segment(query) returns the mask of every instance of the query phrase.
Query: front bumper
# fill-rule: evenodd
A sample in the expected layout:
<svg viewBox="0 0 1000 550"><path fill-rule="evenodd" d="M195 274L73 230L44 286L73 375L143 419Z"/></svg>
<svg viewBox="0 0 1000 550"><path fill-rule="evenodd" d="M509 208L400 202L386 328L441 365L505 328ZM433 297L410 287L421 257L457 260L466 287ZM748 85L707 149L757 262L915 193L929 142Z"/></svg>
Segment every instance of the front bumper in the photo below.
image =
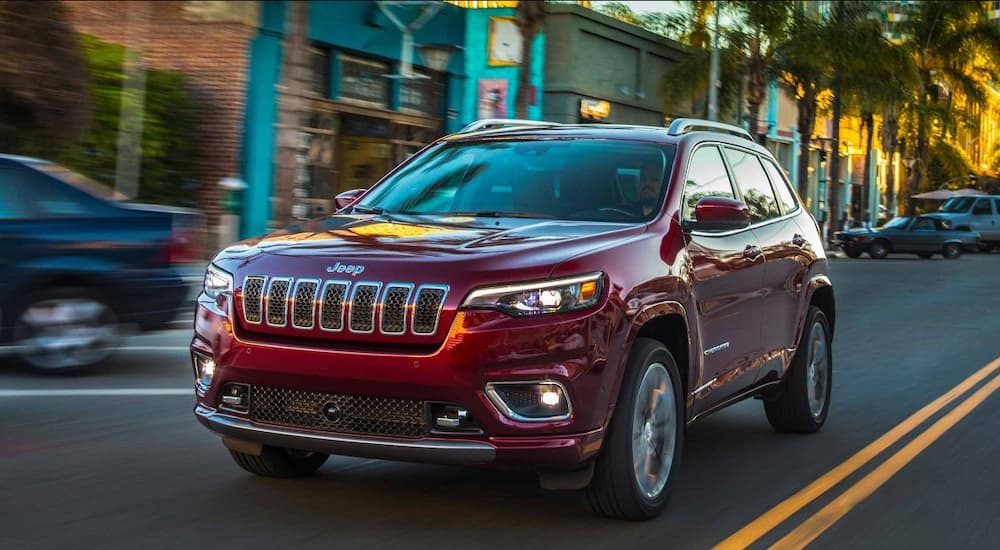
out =
<svg viewBox="0 0 1000 550"><path fill-rule="evenodd" d="M200 423L210 430L224 437L266 445L338 455L401 461L457 465L480 465L499 464L530 467L547 470L567 470L575 468L595 456L600 447L603 430L565 436L531 437L497 437L484 440L435 437L408 439L340 434L258 423L198 404L193 411Z"/></svg>

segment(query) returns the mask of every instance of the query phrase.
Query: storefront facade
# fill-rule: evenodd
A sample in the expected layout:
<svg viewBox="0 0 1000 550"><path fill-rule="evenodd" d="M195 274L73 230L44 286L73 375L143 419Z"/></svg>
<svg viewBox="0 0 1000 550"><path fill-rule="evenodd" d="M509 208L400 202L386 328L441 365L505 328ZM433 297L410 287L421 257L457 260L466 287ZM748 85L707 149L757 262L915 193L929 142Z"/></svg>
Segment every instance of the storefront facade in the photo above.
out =
<svg viewBox="0 0 1000 550"><path fill-rule="evenodd" d="M435 139L461 127L461 89L464 81L462 55L453 55L441 70L431 70L416 53L411 68L421 78L400 78L403 34L375 1L309 3L308 30L311 85L307 93L308 113L299 133L298 203L308 218L333 211L333 196L346 190L370 186L386 172ZM261 2L261 26L251 46L244 152L244 179L248 185L243 204L242 235L260 234L267 230L274 186L282 43L287 7L285 2ZM463 43L465 10L445 3L413 33L414 43L456 47ZM401 21L410 22L420 17L422 7L401 5L393 12Z"/></svg>

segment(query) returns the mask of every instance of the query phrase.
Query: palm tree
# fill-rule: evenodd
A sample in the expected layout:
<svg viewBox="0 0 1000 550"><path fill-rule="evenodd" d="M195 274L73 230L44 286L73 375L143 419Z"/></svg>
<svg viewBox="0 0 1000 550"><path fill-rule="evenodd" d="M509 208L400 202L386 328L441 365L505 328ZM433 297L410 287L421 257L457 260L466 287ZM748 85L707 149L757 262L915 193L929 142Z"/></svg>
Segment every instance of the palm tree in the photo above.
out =
<svg viewBox="0 0 1000 550"><path fill-rule="evenodd" d="M852 64L845 73L842 82L842 95L850 110L859 116L865 136L865 156L859 209L855 214L855 219L862 219L869 201L868 192L870 187L872 143L875 132L875 113L883 114L882 140L890 159L895 152L898 124L895 111L898 105L908 100L915 85L915 69L907 52L884 38L879 23L870 19L857 21L848 47L852 50ZM887 202L892 203L893 183L891 169L887 185L889 196Z"/></svg>
<svg viewBox="0 0 1000 550"><path fill-rule="evenodd" d="M840 134L840 124L843 114L843 103L844 82L857 60L858 53L854 39L854 34L867 25L876 6L874 2L835 0L834 6L822 24L824 39L829 57L831 98L832 148L829 165L829 170L832 175L832 184L828 189L828 206L831 220L835 228L839 228L840 212L840 158L839 154Z"/></svg>
<svg viewBox="0 0 1000 550"><path fill-rule="evenodd" d="M522 58L518 78L518 86L515 98L515 110L517 118L528 119L528 107L531 103L530 93L535 90L531 85L531 72L533 64L532 46L537 35L543 28L546 10L544 1L538 0L521 0L518 4L516 10L516 23L521 33L522 49Z"/></svg>
<svg viewBox="0 0 1000 550"><path fill-rule="evenodd" d="M661 85L664 101L664 109L667 114L684 113L694 113L704 118L708 118L706 97L709 86L709 71L712 43L709 22L716 4L710 0L694 0L687 3L684 12L667 15L665 25L669 30L670 35L689 47L689 55L672 65L664 75ZM744 54L738 47L743 39L732 29L724 29L720 49L720 71L718 100L720 113L732 112L737 104L741 90Z"/></svg>
<svg viewBox="0 0 1000 550"><path fill-rule="evenodd" d="M69 145L86 130L90 101L88 76L80 42L69 22L65 7L61 2L8 1L0 3L0 51L4 52L0 64L0 151L33 154L51 153L52 145Z"/></svg>
<svg viewBox="0 0 1000 550"><path fill-rule="evenodd" d="M980 105L984 102L988 81L997 81L998 73L997 61L1000 57L1000 30L985 18L979 2L972 0L958 0L950 2L922 2L916 5L906 21L902 23L902 28L908 39L904 44L916 64L918 79L918 95L911 111L916 123L914 154L916 159L907 186L907 199L915 194L927 173L930 138L930 132L935 124L939 124L941 128L938 138L942 138L947 128L956 124L954 96L960 96L965 104ZM915 202L907 200L906 215L914 215ZM948 99L943 101L944 90L949 90Z"/></svg>
<svg viewBox="0 0 1000 550"><path fill-rule="evenodd" d="M746 77L746 99L750 129L755 136L759 131L760 111L761 105L766 97L768 85L768 74L773 63L776 47L786 38L791 18L793 2L782 0L764 2L753 0L741 0L734 5L741 16L742 27L741 36L742 48L746 55L744 66Z"/></svg>
<svg viewBox="0 0 1000 550"><path fill-rule="evenodd" d="M820 22L806 15L800 7L795 10L786 40L777 46L774 55L772 70L777 78L780 86L797 102L797 128L800 135L800 149L797 172L798 178L797 185L800 196L806 196L808 192L808 177L809 151L821 94L828 89L829 50L824 30Z"/></svg>

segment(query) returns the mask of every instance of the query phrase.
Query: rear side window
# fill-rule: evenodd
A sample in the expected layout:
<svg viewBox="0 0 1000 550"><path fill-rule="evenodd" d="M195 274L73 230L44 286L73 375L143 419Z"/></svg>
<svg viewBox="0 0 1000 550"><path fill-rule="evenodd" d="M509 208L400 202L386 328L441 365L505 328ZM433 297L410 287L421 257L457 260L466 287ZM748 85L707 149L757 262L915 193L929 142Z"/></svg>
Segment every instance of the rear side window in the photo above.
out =
<svg viewBox="0 0 1000 550"><path fill-rule="evenodd" d="M15 172L7 168L0 168L0 220L22 219L31 217L27 205L23 199L22 195L15 184Z"/></svg>
<svg viewBox="0 0 1000 550"><path fill-rule="evenodd" d="M697 202L703 198L710 197L718 197L735 199L735 193L718 148L713 146L705 146L697 149L693 154L689 164L685 184L683 210L682 214L684 219L693 219Z"/></svg>
<svg viewBox="0 0 1000 550"><path fill-rule="evenodd" d="M93 215L99 212L100 206L95 198L66 184L39 172L22 166L14 166L2 171L4 181L3 185L17 194L23 206L22 211L29 217L45 218L78 217Z"/></svg>
<svg viewBox="0 0 1000 550"><path fill-rule="evenodd" d="M780 212L776 198L768 178L756 155L727 147L725 153L733 172L736 182L742 193L744 201L748 206L752 222L756 223L779 217Z"/></svg>
<svg viewBox="0 0 1000 550"><path fill-rule="evenodd" d="M992 213L989 199L980 199L975 203L972 214L975 215L991 215Z"/></svg>
<svg viewBox="0 0 1000 550"><path fill-rule="evenodd" d="M776 197L784 213L790 212L796 209L797 205L794 194L787 180L774 163L767 159L760 159L767 173L776 192Z"/></svg>

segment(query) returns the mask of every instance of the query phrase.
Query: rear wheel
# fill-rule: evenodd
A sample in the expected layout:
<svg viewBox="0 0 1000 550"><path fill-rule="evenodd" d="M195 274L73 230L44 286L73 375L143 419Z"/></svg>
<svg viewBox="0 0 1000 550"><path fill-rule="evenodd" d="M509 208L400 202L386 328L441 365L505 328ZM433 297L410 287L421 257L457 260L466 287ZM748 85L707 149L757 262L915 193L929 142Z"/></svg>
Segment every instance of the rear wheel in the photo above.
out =
<svg viewBox="0 0 1000 550"><path fill-rule="evenodd" d="M62 288L44 290L29 296L16 316L12 340L17 354L23 363L42 372L55 373L66 373L97 364L110 356L118 335L117 317L109 305L95 292L82 288Z"/></svg>
<svg viewBox="0 0 1000 550"><path fill-rule="evenodd" d="M862 252L860 249L853 247L843 247L842 250L847 257L852 258L858 258L861 256Z"/></svg>
<svg viewBox="0 0 1000 550"><path fill-rule="evenodd" d="M260 456L230 450L231 457L240 467L249 472L260 476L282 478L291 478L307 476L312 474L325 463L330 455L308 451L303 451L277 447L263 446Z"/></svg>
<svg viewBox="0 0 1000 550"><path fill-rule="evenodd" d="M869 248L869 254L872 259L884 259L888 255L890 248L888 242L883 239L879 239L872 242Z"/></svg>
<svg viewBox="0 0 1000 550"><path fill-rule="evenodd" d="M764 406L767 419L776 431L806 433L812 433L818 431L824 423L828 413L830 402L832 375L832 357L829 324L823 312L815 306L811 306L808 312L801 339L789 371L786 375L780 394L775 398L764 400Z"/></svg>
<svg viewBox="0 0 1000 550"><path fill-rule="evenodd" d="M961 256L962 252L962 245L955 243L949 243L943 246L943 256L947 259L957 259Z"/></svg>
<svg viewBox="0 0 1000 550"><path fill-rule="evenodd" d="M643 520L657 516L666 506L682 452L684 428L684 409L680 379L676 364L670 352L658 341L646 338L638 338L632 348L616 406L601 453L596 462L594 476L586 492L592 508L597 514L620 519Z"/></svg>

